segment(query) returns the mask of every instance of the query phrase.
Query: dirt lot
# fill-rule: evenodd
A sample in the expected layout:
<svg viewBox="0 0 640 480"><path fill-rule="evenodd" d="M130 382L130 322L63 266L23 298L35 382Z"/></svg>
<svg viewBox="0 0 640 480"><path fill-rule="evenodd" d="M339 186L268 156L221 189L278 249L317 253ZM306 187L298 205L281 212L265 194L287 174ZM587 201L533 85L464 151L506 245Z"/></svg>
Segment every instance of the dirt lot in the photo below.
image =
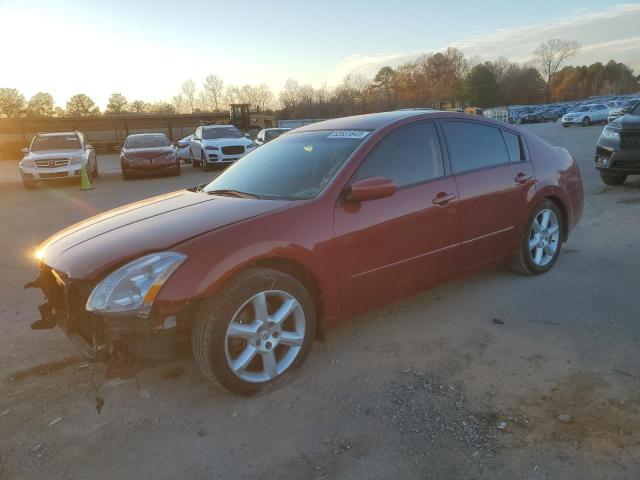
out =
<svg viewBox="0 0 640 480"><path fill-rule="evenodd" d="M19 185L0 187L0 366L0 479L143 478L386 479L390 477L412 479L466 478L471 479L638 479L640 463L640 177L632 177L622 187L604 187L590 164L600 127L562 129L557 123L528 126L551 143L568 147L580 163L585 181L585 213L551 273L539 278L522 277L501 269L480 273L347 322L330 331L326 342L316 344L305 366L278 387L251 399L238 398L208 386L187 356L127 379L104 382L102 369L89 367L59 331L30 332L29 325L35 318L40 295L21 288L37 271L27 255L39 241L66 225L100 211L147 196L198 183L207 175L185 168L186 176L125 182L113 177L99 179L94 191L82 192L73 184L26 193ZM106 402L101 415L95 411L96 388Z"/></svg>

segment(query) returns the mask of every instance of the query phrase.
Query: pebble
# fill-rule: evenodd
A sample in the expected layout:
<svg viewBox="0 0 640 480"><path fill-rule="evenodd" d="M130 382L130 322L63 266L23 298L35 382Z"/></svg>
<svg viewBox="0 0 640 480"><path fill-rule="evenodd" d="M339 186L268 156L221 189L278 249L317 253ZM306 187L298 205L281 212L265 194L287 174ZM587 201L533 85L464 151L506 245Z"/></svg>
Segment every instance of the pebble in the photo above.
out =
<svg viewBox="0 0 640 480"><path fill-rule="evenodd" d="M567 414L559 414L557 418L560 422L567 423L568 423L572 422L572 418L571 415Z"/></svg>
<svg viewBox="0 0 640 480"><path fill-rule="evenodd" d="M62 417L58 417L56 418L49 423L49 426L53 426L54 425L62 420Z"/></svg>

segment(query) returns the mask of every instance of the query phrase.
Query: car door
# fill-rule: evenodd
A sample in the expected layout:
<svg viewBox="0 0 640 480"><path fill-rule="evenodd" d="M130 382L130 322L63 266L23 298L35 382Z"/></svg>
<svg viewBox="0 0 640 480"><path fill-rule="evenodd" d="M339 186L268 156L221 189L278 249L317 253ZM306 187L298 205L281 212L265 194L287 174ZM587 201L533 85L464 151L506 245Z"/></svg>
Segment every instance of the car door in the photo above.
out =
<svg viewBox="0 0 640 480"><path fill-rule="evenodd" d="M202 127L198 127L195 132L189 147L191 155L194 159L199 160L200 158L200 154L201 148L200 144L202 137Z"/></svg>
<svg viewBox="0 0 640 480"><path fill-rule="evenodd" d="M609 111L607 106L603 104L596 104L593 108L594 119L593 120L597 122L601 122L607 119L608 111Z"/></svg>
<svg viewBox="0 0 640 480"><path fill-rule="evenodd" d="M524 142L516 132L481 122L451 121L442 122L452 168L460 197L459 214L461 225L462 259L467 269L511 254L515 242L525 220L529 190L534 189L535 179L532 165L527 159Z"/></svg>
<svg viewBox="0 0 640 480"><path fill-rule="evenodd" d="M387 134L374 148L362 162L347 186L365 178L384 177L393 180L397 189L393 195L383 198L355 203L342 200L338 202L334 214L334 228L340 284L346 312L355 313L392 300L420 289L458 270L459 227L457 194L455 181L446 169L437 127L434 122L426 122L399 128Z"/></svg>

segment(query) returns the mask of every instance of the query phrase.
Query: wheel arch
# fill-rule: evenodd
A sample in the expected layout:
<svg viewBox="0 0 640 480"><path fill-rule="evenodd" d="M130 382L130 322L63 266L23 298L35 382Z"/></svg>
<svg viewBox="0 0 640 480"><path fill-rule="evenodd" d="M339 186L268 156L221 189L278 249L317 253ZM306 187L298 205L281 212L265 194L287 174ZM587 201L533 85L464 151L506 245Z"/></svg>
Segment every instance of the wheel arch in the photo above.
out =
<svg viewBox="0 0 640 480"><path fill-rule="evenodd" d="M551 201L557 206L561 213L562 217L563 226L562 233L562 241L565 242L567 241L568 237L569 222L568 209L563 200L558 195L552 194L548 194L541 199L541 201L546 199Z"/></svg>
<svg viewBox="0 0 640 480"><path fill-rule="evenodd" d="M268 257L258 259L241 269L241 271L251 267L257 267L270 268L282 272L291 276L301 283L309 293L313 299L316 312L316 323L317 325L316 338L320 340L324 339L325 333L324 310L324 302L318 280L312 272L305 266L301 263L291 259L283 257Z"/></svg>

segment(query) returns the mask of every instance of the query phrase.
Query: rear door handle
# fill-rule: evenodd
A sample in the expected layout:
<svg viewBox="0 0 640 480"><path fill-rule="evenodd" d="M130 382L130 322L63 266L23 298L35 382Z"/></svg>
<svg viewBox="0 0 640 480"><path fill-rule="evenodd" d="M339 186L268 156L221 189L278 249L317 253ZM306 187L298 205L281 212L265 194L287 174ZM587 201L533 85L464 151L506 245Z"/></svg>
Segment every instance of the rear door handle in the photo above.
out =
<svg viewBox="0 0 640 480"><path fill-rule="evenodd" d="M432 201L432 203L436 205L443 206L447 205L450 201L456 198L457 197L453 194L449 194L442 192L440 192Z"/></svg>
<svg viewBox="0 0 640 480"><path fill-rule="evenodd" d="M528 174L520 173L515 176L514 181L518 183L523 184L532 179L532 175Z"/></svg>

